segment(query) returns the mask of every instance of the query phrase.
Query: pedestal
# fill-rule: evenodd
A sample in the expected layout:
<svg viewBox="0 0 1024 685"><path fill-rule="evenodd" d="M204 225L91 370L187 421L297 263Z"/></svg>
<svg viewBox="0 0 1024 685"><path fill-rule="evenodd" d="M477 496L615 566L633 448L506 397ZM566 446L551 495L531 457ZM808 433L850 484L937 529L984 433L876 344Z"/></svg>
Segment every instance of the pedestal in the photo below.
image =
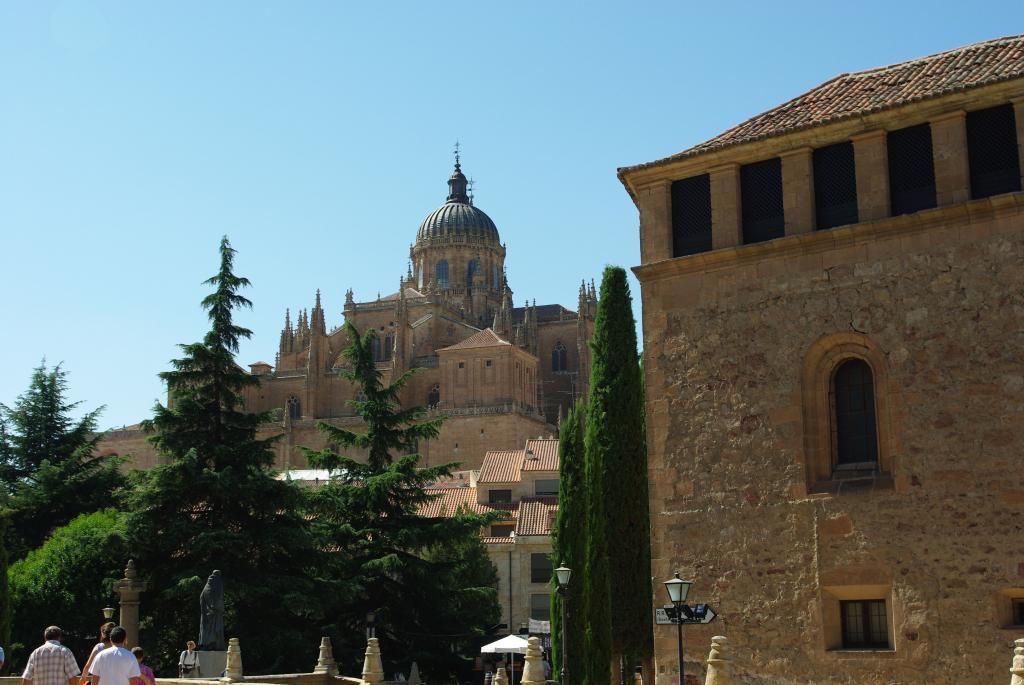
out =
<svg viewBox="0 0 1024 685"><path fill-rule="evenodd" d="M227 659L227 651L200 651L196 650L198 669L193 669L191 673L181 676L184 678L192 679L215 680L219 679L226 669Z"/></svg>

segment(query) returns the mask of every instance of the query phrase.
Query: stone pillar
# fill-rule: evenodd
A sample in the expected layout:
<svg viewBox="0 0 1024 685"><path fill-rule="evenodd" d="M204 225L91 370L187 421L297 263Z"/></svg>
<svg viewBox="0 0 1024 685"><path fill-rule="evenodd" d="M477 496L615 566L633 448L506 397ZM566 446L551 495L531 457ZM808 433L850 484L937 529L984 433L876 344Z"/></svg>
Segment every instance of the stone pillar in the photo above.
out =
<svg viewBox="0 0 1024 685"><path fill-rule="evenodd" d="M1024 685L1024 639L1017 639L1015 642L1014 654L1010 671L1011 675L1010 685Z"/></svg>
<svg viewBox="0 0 1024 685"><path fill-rule="evenodd" d="M139 644L139 614L140 596L147 588L147 583L137 579L137 573L133 560L128 560L124 578L115 582L112 587L114 592L118 594L120 609L119 622L126 632L126 646L130 648Z"/></svg>
<svg viewBox="0 0 1024 685"><path fill-rule="evenodd" d="M1014 109L1018 150L1018 163L1021 174L1021 188L1024 189L1024 97L1011 99Z"/></svg>
<svg viewBox="0 0 1024 685"><path fill-rule="evenodd" d="M370 637L367 642L367 646L364 657L364 661L361 684L363 685L383 682L384 676L378 639L374 637Z"/></svg>
<svg viewBox="0 0 1024 685"><path fill-rule="evenodd" d="M645 264L672 258L673 250L671 212L670 181L664 180L642 186L637 189L637 196L640 218L641 263Z"/></svg>
<svg viewBox="0 0 1024 685"><path fill-rule="evenodd" d="M742 245L742 216L740 186L739 165L734 162L709 169L712 215L712 247L714 250Z"/></svg>
<svg viewBox="0 0 1024 685"><path fill-rule="evenodd" d="M223 677L219 678L221 683L231 683L238 682L244 679L241 650L238 638L230 638L228 644L226 665Z"/></svg>
<svg viewBox="0 0 1024 685"><path fill-rule="evenodd" d="M546 681L543 664L539 638L535 636L528 637L528 645L525 657L525 664L521 679L521 685L544 685Z"/></svg>
<svg viewBox="0 0 1024 685"><path fill-rule="evenodd" d="M508 685L508 679L506 671L504 666L499 666L496 671L491 685Z"/></svg>
<svg viewBox="0 0 1024 685"><path fill-rule="evenodd" d="M330 638L325 636L321 640L318 659L317 663L313 670L314 673L324 673L330 676L335 676L339 674L337 664L333 656L333 650Z"/></svg>
<svg viewBox="0 0 1024 685"><path fill-rule="evenodd" d="M731 664L731 657L728 651L728 645L726 636L714 636L712 640L712 644L707 663L707 673L705 685L731 685L732 681Z"/></svg>
<svg viewBox="0 0 1024 685"><path fill-rule="evenodd" d="M883 130L877 130L851 137L854 148L859 221L869 221L885 218L891 215L887 149L887 133Z"/></svg>
<svg viewBox="0 0 1024 685"><path fill-rule="evenodd" d="M966 111L960 110L943 115L930 121L932 140L934 169L935 173L937 205L941 207L970 200L970 187L969 164L966 137Z"/></svg>
<svg viewBox="0 0 1024 685"><path fill-rule="evenodd" d="M813 150L809 147L802 147L780 155L781 165L783 200L785 223L785 236L812 232L816 226L813 181Z"/></svg>

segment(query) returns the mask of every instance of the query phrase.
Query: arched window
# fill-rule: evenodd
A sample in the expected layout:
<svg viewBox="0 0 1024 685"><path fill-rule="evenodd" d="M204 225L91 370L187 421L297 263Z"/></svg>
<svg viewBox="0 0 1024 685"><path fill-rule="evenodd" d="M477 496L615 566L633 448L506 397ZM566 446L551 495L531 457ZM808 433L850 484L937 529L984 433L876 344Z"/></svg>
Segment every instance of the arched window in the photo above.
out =
<svg viewBox="0 0 1024 685"><path fill-rule="evenodd" d="M552 350L552 369L554 372L567 371L567 350L563 343L559 341Z"/></svg>
<svg viewBox="0 0 1024 685"><path fill-rule="evenodd" d="M381 352L381 341L378 337L373 337L372 341L371 346L372 357L374 361L379 361L382 359Z"/></svg>
<svg viewBox="0 0 1024 685"><path fill-rule="evenodd" d="M878 464L878 441L877 437L873 378L871 368L864 360L854 358L842 362L836 369L833 378L834 443L836 447L835 458L837 466Z"/></svg>
<svg viewBox="0 0 1024 685"><path fill-rule="evenodd" d="M472 287L473 283L473 279L478 269L479 265L478 260L474 259L471 259L468 264L467 269L466 284L467 288Z"/></svg>
<svg viewBox="0 0 1024 685"><path fill-rule="evenodd" d="M434 384L431 388L428 394L427 401L428 407L434 407L439 404L440 400L440 391L439 384Z"/></svg>
<svg viewBox="0 0 1024 685"><path fill-rule="evenodd" d="M448 288L449 282L449 269L447 260L441 260L436 263L436 276L435 280L438 287L444 289Z"/></svg>
<svg viewBox="0 0 1024 685"><path fill-rule="evenodd" d="M301 418L301 408L299 399L294 396L290 396L286 401L286 409L289 418L294 420Z"/></svg>
<svg viewBox="0 0 1024 685"><path fill-rule="evenodd" d="M418 281L418 289L422 290L424 286L424 267L422 257L418 262L417 267Z"/></svg>
<svg viewBox="0 0 1024 685"><path fill-rule="evenodd" d="M382 352L383 361L389 361L392 359L394 347L394 335L387 335L384 339L384 346Z"/></svg>
<svg viewBox="0 0 1024 685"><path fill-rule="evenodd" d="M494 290L498 290L500 286L499 276L499 272L497 264L493 264L492 267L492 286Z"/></svg>

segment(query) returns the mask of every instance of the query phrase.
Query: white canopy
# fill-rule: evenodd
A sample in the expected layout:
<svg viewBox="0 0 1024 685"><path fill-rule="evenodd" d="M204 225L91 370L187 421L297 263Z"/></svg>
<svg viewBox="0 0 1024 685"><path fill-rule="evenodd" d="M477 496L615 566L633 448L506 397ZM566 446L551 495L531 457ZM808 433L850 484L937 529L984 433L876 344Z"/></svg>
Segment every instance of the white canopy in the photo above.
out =
<svg viewBox="0 0 1024 685"><path fill-rule="evenodd" d="M515 635L509 635L495 642L485 645L481 649L481 653L504 653L523 654L527 653L528 641Z"/></svg>

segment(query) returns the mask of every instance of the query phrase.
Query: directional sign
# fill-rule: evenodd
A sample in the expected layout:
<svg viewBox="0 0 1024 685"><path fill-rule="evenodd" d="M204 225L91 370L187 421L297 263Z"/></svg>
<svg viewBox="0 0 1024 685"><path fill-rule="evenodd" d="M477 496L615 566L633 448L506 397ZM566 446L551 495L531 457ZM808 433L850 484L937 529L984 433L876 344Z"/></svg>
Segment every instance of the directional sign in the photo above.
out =
<svg viewBox="0 0 1024 685"><path fill-rule="evenodd" d="M673 605L666 605L655 609L655 624L660 625L670 625L681 624L685 625L700 624L710 624L716 616L716 612L707 604L697 604L692 606L681 605L678 612L683 615L677 618L677 608Z"/></svg>

